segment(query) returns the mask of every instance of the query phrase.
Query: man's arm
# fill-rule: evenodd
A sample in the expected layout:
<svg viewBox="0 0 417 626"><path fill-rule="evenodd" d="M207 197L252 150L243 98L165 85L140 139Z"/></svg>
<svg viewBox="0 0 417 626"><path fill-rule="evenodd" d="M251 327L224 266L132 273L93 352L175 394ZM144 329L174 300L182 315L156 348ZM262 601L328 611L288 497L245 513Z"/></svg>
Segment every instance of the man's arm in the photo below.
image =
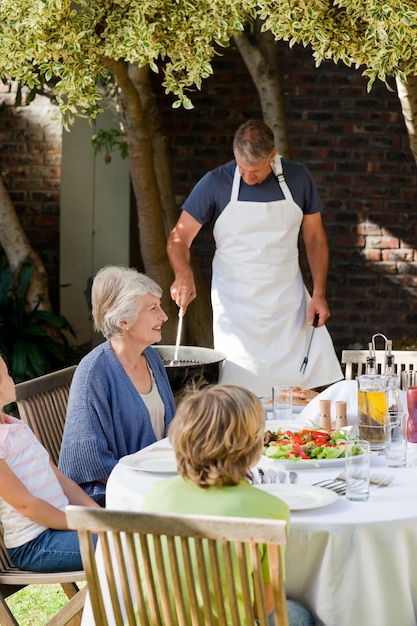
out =
<svg viewBox="0 0 417 626"><path fill-rule="evenodd" d="M175 275L175 279L171 286L170 291L172 298L180 308L180 314L184 315L188 305L196 296L196 291L193 274L190 264L190 248L194 239L201 228L201 224L194 218L185 211L183 211L176 225L171 232L167 244L167 248L168 258Z"/></svg>
<svg viewBox="0 0 417 626"><path fill-rule="evenodd" d="M319 319L318 326L323 326L330 316L330 312L326 298L326 292L328 269L329 255L327 238L324 230L320 213L317 213L304 216L301 230L305 244L307 257L313 281L313 289L312 298L308 312L308 323L312 326L315 313L319 313Z"/></svg>

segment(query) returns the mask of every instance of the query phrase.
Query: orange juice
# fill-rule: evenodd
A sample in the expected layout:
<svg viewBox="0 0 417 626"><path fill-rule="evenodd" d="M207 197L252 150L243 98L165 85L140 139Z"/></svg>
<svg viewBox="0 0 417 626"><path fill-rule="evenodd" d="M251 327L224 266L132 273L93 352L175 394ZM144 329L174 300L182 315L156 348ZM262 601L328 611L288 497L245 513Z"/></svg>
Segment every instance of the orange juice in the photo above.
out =
<svg viewBox="0 0 417 626"><path fill-rule="evenodd" d="M385 431L388 421L387 400L385 391L363 390L359 389L358 396L359 437L369 441L373 450L384 448L385 442Z"/></svg>

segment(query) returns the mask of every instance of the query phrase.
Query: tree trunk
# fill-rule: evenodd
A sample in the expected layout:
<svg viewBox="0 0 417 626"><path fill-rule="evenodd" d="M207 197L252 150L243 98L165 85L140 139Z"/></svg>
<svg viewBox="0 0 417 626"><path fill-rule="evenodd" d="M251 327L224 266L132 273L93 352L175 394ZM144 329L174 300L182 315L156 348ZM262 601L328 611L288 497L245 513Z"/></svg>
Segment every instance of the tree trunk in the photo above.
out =
<svg viewBox="0 0 417 626"><path fill-rule="evenodd" d="M409 140L411 150L414 156L415 161L417 162L417 76L408 75L406 84L397 77L396 80L397 91L400 102Z"/></svg>
<svg viewBox="0 0 417 626"><path fill-rule="evenodd" d="M169 344L175 343L178 320L178 309L170 297L170 286L173 280L173 274L169 264L166 249L167 235L176 221L178 214L172 189L167 143L160 121L155 97L149 83L149 66L140 68L135 64L127 64L106 59L107 66L113 71L120 90L119 94L120 114L128 145L132 185L134 190L137 203L140 246L146 274L153 278L163 288L163 306L169 318L168 322L164 325L163 342ZM184 323L186 329L187 343L203 346L212 346L212 328L210 316L210 303L207 288L198 267L193 267L199 296L188 310Z"/></svg>
<svg viewBox="0 0 417 626"><path fill-rule="evenodd" d="M252 78L258 92L264 121L271 127L274 133L276 147L280 155L289 158L289 143L283 94L281 88L278 71L278 59L276 42L270 32L260 32L260 23L255 23L253 32L249 35L245 33L235 37L235 42Z"/></svg>
<svg viewBox="0 0 417 626"><path fill-rule="evenodd" d="M39 256L32 247L22 227L4 183L2 176L0 174L0 242L7 257L10 266L14 274L17 275L24 260L27 256L31 259L33 270L30 288L29 288L27 304L31 311L39 302L39 297L41 300L38 309L52 311L52 308L49 296L49 288L48 277L44 266Z"/></svg>

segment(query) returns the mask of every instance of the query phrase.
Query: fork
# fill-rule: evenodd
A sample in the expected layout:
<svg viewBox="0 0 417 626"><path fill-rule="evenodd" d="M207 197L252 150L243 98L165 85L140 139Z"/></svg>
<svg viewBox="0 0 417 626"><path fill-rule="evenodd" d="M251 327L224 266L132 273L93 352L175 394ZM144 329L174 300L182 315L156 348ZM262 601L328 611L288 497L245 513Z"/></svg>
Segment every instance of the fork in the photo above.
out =
<svg viewBox="0 0 417 626"><path fill-rule="evenodd" d="M390 475L378 474L374 473L370 475L370 484L374 485L378 487L385 487L390 485L393 481L395 477L394 475ZM319 483L314 483L315 486L319 486L336 490L338 482L346 482L346 476L343 472L337 476L333 479L328 479L317 482Z"/></svg>
<svg viewBox="0 0 417 626"><path fill-rule="evenodd" d="M323 487L324 488L329 489L340 495L344 495L346 491L346 484L342 483L339 478L334 478L336 479L331 479L323 480L313 484L313 486Z"/></svg>
<svg viewBox="0 0 417 626"><path fill-rule="evenodd" d="M383 475L382 478L377 476L371 481L370 482L378 487L386 487L390 485L396 477L393 475ZM379 478L379 483L378 481Z"/></svg>
<svg viewBox="0 0 417 626"><path fill-rule="evenodd" d="M379 487L384 487L388 486L392 483L396 476L392 475L386 474L370 473L370 484ZM335 478L338 480L345 481L346 477L344 473L342 473Z"/></svg>

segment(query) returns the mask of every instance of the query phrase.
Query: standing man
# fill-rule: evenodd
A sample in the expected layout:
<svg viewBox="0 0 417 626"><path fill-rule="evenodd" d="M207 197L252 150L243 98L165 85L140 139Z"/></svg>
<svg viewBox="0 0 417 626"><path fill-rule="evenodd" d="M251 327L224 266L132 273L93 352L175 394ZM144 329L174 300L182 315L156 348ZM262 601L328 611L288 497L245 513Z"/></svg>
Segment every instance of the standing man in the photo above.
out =
<svg viewBox="0 0 417 626"><path fill-rule="evenodd" d="M237 129L233 142L234 160L207 173L196 185L182 207L183 211L168 240L167 251L175 276L170 295L184 314L188 305L196 296L195 284L189 262L190 246L203 224L212 222L216 251L213 259L212 298L215 348L224 352L227 357L220 375L221 382L238 384L250 389L260 396L270 395L273 384L287 384L304 388L312 388L332 383L344 378L330 336L324 325L331 314L325 297L328 268L328 245L321 218L322 206L310 173L304 165L281 159L275 148L272 130L260 120L249 120ZM313 281L313 291L311 297L304 285L299 264L298 236L301 230ZM311 337L313 320L317 313L318 318L305 371L301 371Z"/></svg>

